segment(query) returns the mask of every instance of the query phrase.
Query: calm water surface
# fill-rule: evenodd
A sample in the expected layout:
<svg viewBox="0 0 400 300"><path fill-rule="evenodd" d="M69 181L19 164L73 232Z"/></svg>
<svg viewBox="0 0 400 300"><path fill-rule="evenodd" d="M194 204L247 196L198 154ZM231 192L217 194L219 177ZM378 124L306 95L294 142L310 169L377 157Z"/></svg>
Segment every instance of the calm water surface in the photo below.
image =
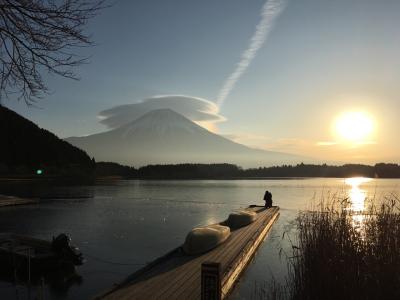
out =
<svg viewBox="0 0 400 300"><path fill-rule="evenodd" d="M76 270L82 277L81 283L72 283L61 286L45 286L45 299L88 299L117 283L146 263L164 254L182 243L188 231L195 226L213 223L225 219L231 211L253 204L263 204L262 197L266 188L272 192L274 204L281 206L281 216L237 286L232 296L233 299L249 299L256 285L272 277L281 282L286 274L286 264L279 254L281 249L287 252L291 249L287 240L282 240L282 232L293 230L293 221L298 211L310 208L314 198L318 200L324 194L335 192L346 193L355 200L355 208L362 208L365 197L382 197L394 192L400 194L400 180L379 179L351 181L343 179L294 179L292 180L239 180L217 181L207 180L185 181L122 181L112 184L87 187L74 187L52 188L40 205L0 208L0 231L24 234L40 238L49 239L58 233L65 232L71 236L74 244L79 246L87 259L87 263ZM0 280L0 299L11 299L26 299L26 287L18 286L17 290L8 282Z"/></svg>

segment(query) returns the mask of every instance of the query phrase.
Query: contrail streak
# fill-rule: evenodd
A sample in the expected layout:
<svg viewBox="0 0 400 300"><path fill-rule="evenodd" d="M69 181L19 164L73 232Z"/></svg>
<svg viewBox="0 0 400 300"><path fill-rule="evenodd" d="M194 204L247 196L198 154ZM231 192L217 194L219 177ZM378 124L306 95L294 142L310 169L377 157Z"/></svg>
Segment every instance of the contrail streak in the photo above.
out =
<svg viewBox="0 0 400 300"><path fill-rule="evenodd" d="M217 106L220 108L235 86L238 80L248 67L256 55L258 50L263 46L277 18L281 13L285 7L286 1L284 0L268 0L264 5L261 12L261 21L256 25L256 30L251 39L248 48L241 54L241 59L233 73L228 77L219 92L217 99Z"/></svg>

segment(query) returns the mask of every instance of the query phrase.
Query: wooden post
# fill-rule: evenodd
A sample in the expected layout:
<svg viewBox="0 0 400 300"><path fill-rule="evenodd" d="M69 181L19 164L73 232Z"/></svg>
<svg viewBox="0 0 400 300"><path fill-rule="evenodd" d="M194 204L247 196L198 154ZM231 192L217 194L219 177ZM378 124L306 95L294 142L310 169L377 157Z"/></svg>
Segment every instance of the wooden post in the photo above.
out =
<svg viewBox="0 0 400 300"><path fill-rule="evenodd" d="M201 300L221 300L221 284L220 267L220 263L210 262L203 262L201 269Z"/></svg>
<svg viewBox="0 0 400 300"><path fill-rule="evenodd" d="M29 248L27 249L28 253L28 299L31 299L31 251L30 253L31 248Z"/></svg>

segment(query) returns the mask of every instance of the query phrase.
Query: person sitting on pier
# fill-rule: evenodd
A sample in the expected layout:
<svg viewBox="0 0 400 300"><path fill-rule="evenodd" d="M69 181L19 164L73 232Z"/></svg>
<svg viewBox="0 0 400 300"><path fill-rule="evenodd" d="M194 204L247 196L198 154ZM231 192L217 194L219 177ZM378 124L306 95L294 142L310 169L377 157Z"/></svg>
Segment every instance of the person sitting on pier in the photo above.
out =
<svg viewBox="0 0 400 300"><path fill-rule="evenodd" d="M264 200L265 202L265 207L268 208L272 207L272 193L267 190L264 195L263 201Z"/></svg>

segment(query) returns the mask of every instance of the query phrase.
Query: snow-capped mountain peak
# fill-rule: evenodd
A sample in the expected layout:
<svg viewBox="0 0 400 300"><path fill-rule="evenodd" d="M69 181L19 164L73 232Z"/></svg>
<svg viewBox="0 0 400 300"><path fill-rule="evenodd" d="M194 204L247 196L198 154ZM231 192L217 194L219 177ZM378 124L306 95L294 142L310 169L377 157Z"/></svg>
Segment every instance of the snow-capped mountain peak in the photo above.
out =
<svg viewBox="0 0 400 300"><path fill-rule="evenodd" d="M193 133L197 131L206 131L205 129L199 126L188 119L182 115L170 109L157 109L159 110L154 110L147 113L141 117L123 126L118 129L122 134L124 138L137 133L143 131L147 132L148 134L153 133L161 134L160 135L175 131L180 132L185 131L189 133Z"/></svg>
<svg viewBox="0 0 400 300"><path fill-rule="evenodd" d="M84 137L74 137L66 139L70 143L85 150L98 161L110 161L127 165L140 166L151 164L180 163L233 163L244 167L255 166L265 166L275 164L292 163L302 161L303 159L293 155L283 153L253 149L237 143L211 132L196 124L180 114L170 109L161 109L152 111L129 123L113 130Z"/></svg>

